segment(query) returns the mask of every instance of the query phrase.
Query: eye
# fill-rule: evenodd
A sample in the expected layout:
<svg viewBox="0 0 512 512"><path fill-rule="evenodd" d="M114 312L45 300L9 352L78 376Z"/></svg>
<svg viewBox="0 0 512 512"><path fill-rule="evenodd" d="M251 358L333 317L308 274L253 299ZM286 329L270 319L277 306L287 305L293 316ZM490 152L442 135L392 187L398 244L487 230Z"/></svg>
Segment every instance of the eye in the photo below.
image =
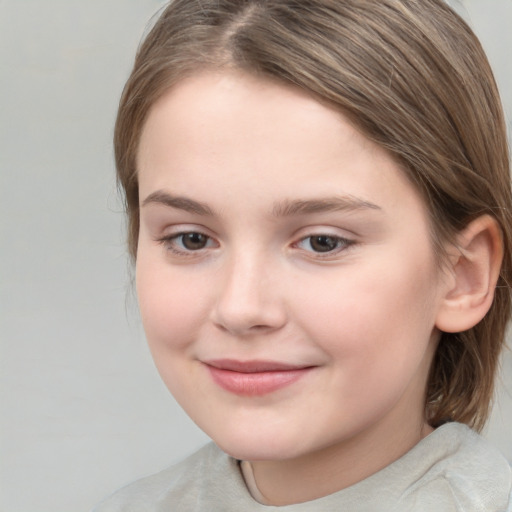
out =
<svg viewBox="0 0 512 512"><path fill-rule="evenodd" d="M308 236L299 241L298 247L305 250L317 253L326 253L337 252L346 248L352 244L352 241L341 237L330 235L319 234L319 235Z"/></svg>
<svg viewBox="0 0 512 512"><path fill-rule="evenodd" d="M159 240L158 241L164 245L167 249L175 253L181 254L193 252L217 246L214 240L210 237L200 232L184 232L174 235L165 237Z"/></svg>
<svg viewBox="0 0 512 512"><path fill-rule="evenodd" d="M210 240L210 238L202 233L194 232L180 234L174 237L175 241L183 248L187 250L193 251L198 250L205 248Z"/></svg>

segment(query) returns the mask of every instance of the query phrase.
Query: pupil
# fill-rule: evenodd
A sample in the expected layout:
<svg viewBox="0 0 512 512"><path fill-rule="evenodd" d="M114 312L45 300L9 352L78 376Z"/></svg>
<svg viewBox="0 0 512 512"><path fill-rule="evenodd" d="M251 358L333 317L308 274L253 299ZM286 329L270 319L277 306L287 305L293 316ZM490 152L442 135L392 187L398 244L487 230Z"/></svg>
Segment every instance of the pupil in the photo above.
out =
<svg viewBox="0 0 512 512"><path fill-rule="evenodd" d="M329 236L322 235L318 236L312 237L310 243L312 248L317 252L328 252L334 250L337 246L337 239L333 237Z"/></svg>
<svg viewBox="0 0 512 512"><path fill-rule="evenodd" d="M204 248L207 242L207 237L200 233L188 233L183 235L182 240L184 247L190 250L198 250Z"/></svg>

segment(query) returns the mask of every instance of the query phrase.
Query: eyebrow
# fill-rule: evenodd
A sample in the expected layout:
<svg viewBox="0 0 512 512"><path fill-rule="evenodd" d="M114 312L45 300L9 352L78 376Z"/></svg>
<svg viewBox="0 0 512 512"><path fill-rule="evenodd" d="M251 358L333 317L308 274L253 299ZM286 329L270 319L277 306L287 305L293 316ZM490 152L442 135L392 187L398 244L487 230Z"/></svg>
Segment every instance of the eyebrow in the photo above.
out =
<svg viewBox="0 0 512 512"><path fill-rule="evenodd" d="M298 215L339 211L368 210L383 210L380 206L354 196L349 195L347 196L336 196L318 199L290 200L285 200L275 204L272 210L273 217L287 217ZM158 190L147 196L142 203L142 207L151 204L159 204L203 216L214 216L214 212L207 204L181 196L174 196L162 190Z"/></svg>
<svg viewBox="0 0 512 512"><path fill-rule="evenodd" d="M296 215L341 211L348 211L369 209L372 210L382 210L380 206L365 200L350 195L348 196L335 196L326 198L307 200L285 200L275 205L272 212L275 217L284 217Z"/></svg>
<svg viewBox="0 0 512 512"><path fill-rule="evenodd" d="M212 216L213 212L209 206L204 203L180 196L174 196L166 192L160 190L155 192L154 192L147 196L142 203L142 207L143 207L149 204L161 204L170 207L183 210L195 214L203 216Z"/></svg>

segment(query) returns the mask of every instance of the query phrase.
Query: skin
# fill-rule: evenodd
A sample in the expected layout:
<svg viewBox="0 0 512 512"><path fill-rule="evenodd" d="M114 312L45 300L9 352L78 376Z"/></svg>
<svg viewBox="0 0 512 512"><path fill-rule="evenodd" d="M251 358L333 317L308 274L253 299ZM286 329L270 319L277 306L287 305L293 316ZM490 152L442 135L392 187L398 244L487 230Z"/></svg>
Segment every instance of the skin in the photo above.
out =
<svg viewBox="0 0 512 512"><path fill-rule="evenodd" d="M237 72L202 72L179 83L153 106L143 132L138 157L141 210L141 223L136 267L137 289L144 326L155 363L168 388L189 415L223 450L237 458L251 461L258 488L270 503L278 505L306 501L335 492L363 479L400 457L432 430L424 420L424 397L428 371L440 335L435 325L449 286L434 257L424 203L390 156L359 133L343 116L297 89ZM297 380L272 392L252 396L236 394L218 385L205 362L226 358L238 361L271 361L311 368ZM200 233L187 238L182 233Z"/></svg>

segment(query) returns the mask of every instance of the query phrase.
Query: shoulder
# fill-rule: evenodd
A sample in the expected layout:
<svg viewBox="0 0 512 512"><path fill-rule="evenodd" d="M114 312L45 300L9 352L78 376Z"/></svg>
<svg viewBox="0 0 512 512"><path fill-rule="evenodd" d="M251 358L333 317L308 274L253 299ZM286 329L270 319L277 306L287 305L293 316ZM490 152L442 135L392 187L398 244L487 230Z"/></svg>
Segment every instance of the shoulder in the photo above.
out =
<svg viewBox="0 0 512 512"><path fill-rule="evenodd" d="M162 510L178 510L182 511L201 510L200 503L212 499L211 495L222 489L227 493L242 493L245 489L236 461L225 454L214 443L210 443L183 461L160 472L138 480L119 490L95 507L92 512L154 512Z"/></svg>
<svg viewBox="0 0 512 512"><path fill-rule="evenodd" d="M403 499L412 510L431 510L461 512L512 512L511 496L512 490L512 474L511 467L502 455L482 437L465 425L452 423L440 428L418 445L417 450L410 453L412 462L421 458L428 464L423 464L424 472L404 493Z"/></svg>

